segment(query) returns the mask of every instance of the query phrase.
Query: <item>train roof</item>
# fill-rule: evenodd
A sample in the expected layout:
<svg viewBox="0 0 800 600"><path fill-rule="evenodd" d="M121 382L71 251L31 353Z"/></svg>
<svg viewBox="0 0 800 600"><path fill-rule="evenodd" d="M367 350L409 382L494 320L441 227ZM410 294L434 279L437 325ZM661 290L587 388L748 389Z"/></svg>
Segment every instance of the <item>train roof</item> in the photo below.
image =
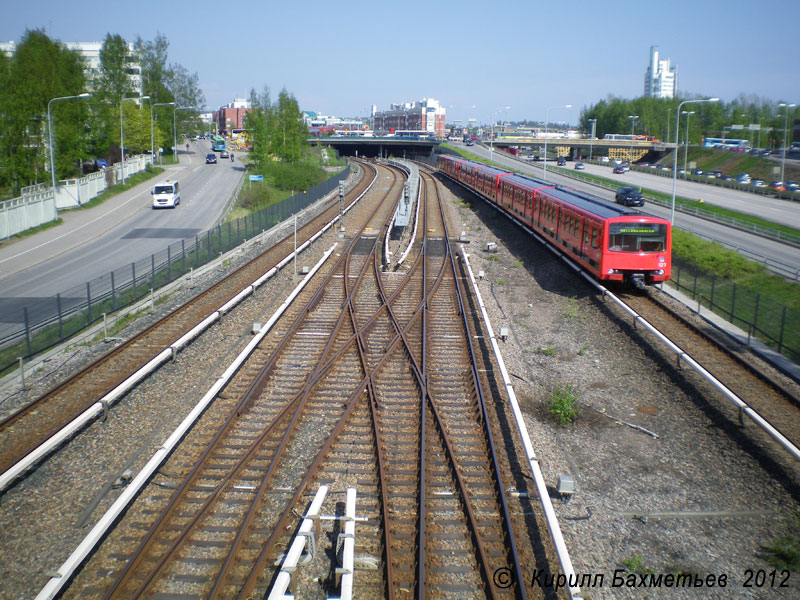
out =
<svg viewBox="0 0 800 600"><path fill-rule="evenodd" d="M594 195L551 183L544 180L473 161L454 156L442 155L442 157L459 162L463 165L471 166L493 176L503 176L503 181L510 181L532 190L548 187L547 194L555 198L568 203L580 209L603 218L610 218L624 216L632 216L643 215L641 211L621 206Z"/></svg>

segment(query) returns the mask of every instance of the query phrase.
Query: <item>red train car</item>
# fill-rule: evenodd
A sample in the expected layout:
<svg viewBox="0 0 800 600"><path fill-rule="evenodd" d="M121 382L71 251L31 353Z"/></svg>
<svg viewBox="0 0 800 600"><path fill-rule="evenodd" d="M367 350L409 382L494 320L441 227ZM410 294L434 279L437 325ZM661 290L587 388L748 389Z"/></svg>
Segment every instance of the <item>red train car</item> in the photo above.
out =
<svg viewBox="0 0 800 600"><path fill-rule="evenodd" d="M669 221L614 204L588 194L451 155L439 155L438 168L444 174L479 194L556 245L559 249L602 281L620 282L640 288L669 279L671 268L671 225Z"/></svg>

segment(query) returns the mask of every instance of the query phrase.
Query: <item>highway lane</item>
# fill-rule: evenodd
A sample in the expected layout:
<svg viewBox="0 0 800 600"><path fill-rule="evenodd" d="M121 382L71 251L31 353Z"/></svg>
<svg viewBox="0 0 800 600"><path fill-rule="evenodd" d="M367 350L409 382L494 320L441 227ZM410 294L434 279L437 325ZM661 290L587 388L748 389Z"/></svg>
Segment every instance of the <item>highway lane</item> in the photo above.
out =
<svg viewBox="0 0 800 600"><path fill-rule="evenodd" d="M207 141L191 142L189 152L181 151L179 165L167 167L163 174L107 201L91 211L64 212L65 225L38 233L23 242L5 245L0 252L0 339L3 335L3 324L19 324L22 318L22 307L38 299L52 297L117 269L128 266L133 262L165 250L168 245L183 239L192 244L195 237L217 224L243 175L242 162L222 160L217 164L205 165L205 155L211 151ZM150 190L155 183L167 179L177 179L181 185L181 204L175 209L152 210Z"/></svg>
<svg viewBox="0 0 800 600"><path fill-rule="evenodd" d="M800 229L800 203L742 190L738 190L701 182L687 181L678 179L676 183L677 196L712 204ZM623 174L613 174L611 166L586 163L585 172L619 182L619 185L628 185L642 187L658 192L671 195L673 182L672 178L642 171L630 171ZM575 163L567 162L568 168L573 168Z"/></svg>
<svg viewBox="0 0 800 600"><path fill-rule="evenodd" d="M706 238L716 240L755 260L779 264L781 272L789 271L795 273L800 272L800 250L796 247L745 232L687 214L675 211L675 226ZM619 177L619 185L631 185L657 190L659 185L668 185L671 194L672 180L647 173L626 173L622 175L610 176L610 169L597 165L598 173L610 177ZM613 202L615 193L595 185L560 175L550 169L556 165L548 161L547 181L559 184L590 193ZM542 162L526 162L494 150L492 161L539 178L543 176ZM790 223L800 212L800 204L758 196L758 200L772 207L783 222ZM678 181L678 195L689 197L697 193L694 187L699 186L704 192L712 189L722 192L716 202L733 209L733 203L728 204L723 189L692 182ZM642 212L669 219L670 209L648 202ZM490 149L477 145L465 149L487 160L490 155ZM733 195L744 195L752 204L751 193L724 190ZM568 162L569 169L574 168L574 163Z"/></svg>

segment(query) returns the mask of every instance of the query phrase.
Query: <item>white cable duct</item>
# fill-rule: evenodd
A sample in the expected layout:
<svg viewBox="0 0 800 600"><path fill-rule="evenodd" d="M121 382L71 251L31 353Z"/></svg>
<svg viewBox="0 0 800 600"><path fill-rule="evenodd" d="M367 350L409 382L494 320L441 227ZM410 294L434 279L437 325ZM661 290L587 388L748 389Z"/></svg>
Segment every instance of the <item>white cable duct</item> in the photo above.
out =
<svg viewBox="0 0 800 600"><path fill-rule="evenodd" d="M73 552L36 596L37 600L52 599L59 593L78 567L89 554L147 482L203 413L219 392L229 381L297 296L331 255L338 244L334 244L304 278L267 322L200 400L177 428L151 458L144 467L134 478Z"/></svg>
<svg viewBox="0 0 800 600"><path fill-rule="evenodd" d="M487 330L494 354L499 366L504 384L514 416L515 420L535 482L539 498L545 514L545 518L550 532L563 573L566 577L567 582L577 581L577 576L574 570L545 482L520 409L495 336L474 276L464 246L460 246L461 254L468 272L472 288L476 296L483 320ZM581 598L580 586L572 586L568 583L566 587L572 600L577 600ZM528 582L518 582L519 585L526 585Z"/></svg>
<svg viewBox="0 0 800 600"><path fill-rule="evenodd" d="M29 454L0 475L0 493L6 488L20 475L50 453L113 404L122 396L155 371L165 362L170 359L222 316L266 281L277 273L279 269L292 261L295 255L293 250L280 263L246 287L232 299L212 313L192 329L162 351L142 367ZM300 253L338 221L338 215L297 249L296 254ZM346 213L369 191L377 178L376 175L364 192L355 199L344 211Z"/></svg>
<svg viewBox="0 0 800 600"><path fill-rule="evenodd" d="M309 555L313 558L316 552L316 545L318 541L315 536L319 534L319 515L322 504L328 491L328 486L322 485L318 490L301 524L290 545L289 549L285 554L280 570L268 595L268 600L293 600L296 596L286 593L291 584L291 574L296 570L302 555L303 551L310 542Z"/></svg>

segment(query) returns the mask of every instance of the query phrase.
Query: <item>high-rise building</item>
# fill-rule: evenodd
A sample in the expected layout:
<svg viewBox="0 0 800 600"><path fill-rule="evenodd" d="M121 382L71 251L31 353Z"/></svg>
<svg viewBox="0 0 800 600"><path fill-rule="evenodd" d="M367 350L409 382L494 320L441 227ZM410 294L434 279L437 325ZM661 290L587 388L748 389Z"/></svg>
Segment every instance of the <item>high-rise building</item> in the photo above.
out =
<svg viewBox="0 0 800 600"><path fill-rule="evenodd" d="M651 46L650 51L650 62L646 71L644 86L644 94L646 97L663 98L671 98L677 95L677 67L671 66L669 59L663 60L659 60L659 51L657 46Z"/></svg>

